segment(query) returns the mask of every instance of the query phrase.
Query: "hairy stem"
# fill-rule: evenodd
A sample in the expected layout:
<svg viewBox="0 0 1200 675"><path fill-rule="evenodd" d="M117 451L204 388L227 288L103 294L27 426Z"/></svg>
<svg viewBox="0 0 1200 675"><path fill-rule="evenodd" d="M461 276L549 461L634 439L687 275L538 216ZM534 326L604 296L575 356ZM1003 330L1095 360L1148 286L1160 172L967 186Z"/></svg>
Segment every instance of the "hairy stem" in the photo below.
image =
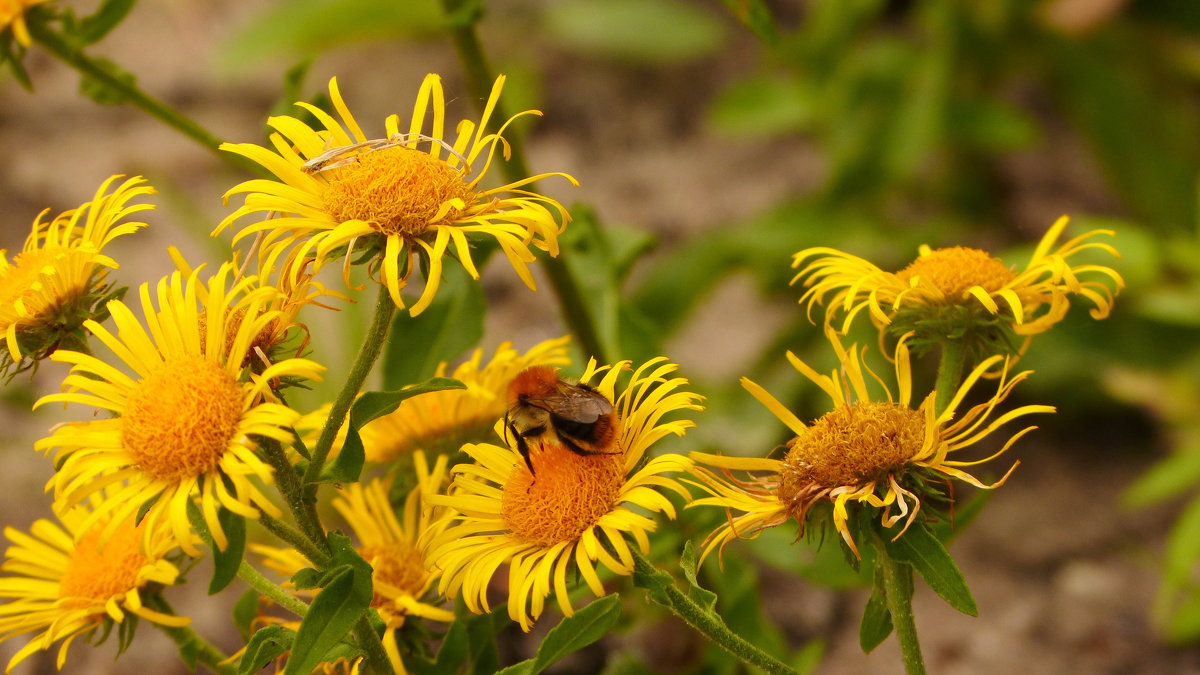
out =
<svg viewBox="0 0 1200 675"><path fill-rule="evenodd" d="M883 579L885 599L900 646L905 669L908 675L923 675L926 671L917 635L914 617L911 604L913 592L913 568L907 564L892 558L888 555L886 544L878 532L873 531L877 556L876 563Z"/></svg>
<svg viewBox="0 0 1200 675"><path fill-rule="evenodd" d="M935 388L936 393L935 406L936 413L940 415L950 403L960 383L966 359L966 350L962 340L946 339L940 342L941 353Z"/></svg>

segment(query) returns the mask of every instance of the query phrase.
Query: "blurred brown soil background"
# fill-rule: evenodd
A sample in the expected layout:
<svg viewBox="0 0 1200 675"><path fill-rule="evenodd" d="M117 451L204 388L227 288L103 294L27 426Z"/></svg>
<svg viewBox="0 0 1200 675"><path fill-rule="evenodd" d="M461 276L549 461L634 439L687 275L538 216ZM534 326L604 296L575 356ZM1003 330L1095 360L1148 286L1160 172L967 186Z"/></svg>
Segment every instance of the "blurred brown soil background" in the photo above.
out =
<svg viewBox="0 0 1200 675"><path fill-rule="evenodd" d="M931 673L1200 673L1200 651L1164 645L1149 619L1163 537L1174 513L1170 506L1135 513L1118 506L1119 494L1163 451L1153 423L1132 414L1088 429L1068 429L1064 418L1041 421L1044 430L1021 442L1013 454L1023 464L981 517L951 548L979 602L980 618L960 616L919 582L914 610ZM732 138L708 128L701 115L710 96L747 65L727 55L753 52L752 38L733 30L745 49L729 48L723 61L657 69L597 63L546 49L542 112L527 146L534 171L568 171L582 182L577 190L549 180L543 188L566 203L593 204L603 221L634 225L658 235L664 250L720 224L752 214L821 183L821 156L805 142ZM0 247L18 251L36 214L47 206L57 213L89 199L99 183L113 173L144 174L160 191L147 230L112 245L122 282L133 286L172 270L165 247L177 244L191 260L217 262L229 239L210 241L207 234L226 212L219 195L243 178L206 150L131 107L102 107L77 94L78 75L34 47L26 62L37 91L30 95L9 78L0 81L0 195ZM278 101L283 63L245 64L232 73L218 67L217 52L231 29L260 10L265 3L220 1L140 3L116 31L90 51L132 69L143 89L165 100L227 140L259 142L268 108ZM305 91L319 91L336 74L349 105L368 132L381 130L384 116L395 111L407 119L420 78L428 71L443 73L450 98L463 91L453 50L443 40L355 45L331 50L315 61ZM826 591L767 568L762 583L767 610L798 645L819 636L829 644L818 673L902 673L894 637L869 656L857 647L857 625L866 594ZM1016 228L1039 233L1062 212L1119 213L1078 139L1050 133L1036 149L1013 157L1005 169L1012 192L1009 214ZM761 300L748 280L734 276L721 286L669 352L690 377L731 378L794 304ZM65 371L49 363L32 380L18 379L5 390L0 416L5 484L0 493L0 521L22 529L50 512L43 488L52 466L31 447L54 422L80 413L57 408L28 413L29 402L57 387ZM498 264L483 273L492 303L484 349L510 339L521 349L562 332L550 294L531 294ZM168 638L143 623L133 649L114 663L112 646L74 645L66 673L180 673ZM237 591L211 600L204 595L206 569L199 567L187 587L168 593L177 610L195 616L197 629L228 649L237 647L226 609ZM636 645L664 673L683 661L697 639L680 624L665 619L648 634L609 637L604 645ZM497 52L528 36L490 34L485 22L484 38ZM560 667L560 672L591 672L600 665L587 654ZM21 667L25 673L53 673L52 651ZM475 114L459 99L451 104L453 120ZM347 350L342 345L329 360L333 381ZM0 644L0 658L6 661L24 639ZM337 320L357 320L351 310Z"/></svg>

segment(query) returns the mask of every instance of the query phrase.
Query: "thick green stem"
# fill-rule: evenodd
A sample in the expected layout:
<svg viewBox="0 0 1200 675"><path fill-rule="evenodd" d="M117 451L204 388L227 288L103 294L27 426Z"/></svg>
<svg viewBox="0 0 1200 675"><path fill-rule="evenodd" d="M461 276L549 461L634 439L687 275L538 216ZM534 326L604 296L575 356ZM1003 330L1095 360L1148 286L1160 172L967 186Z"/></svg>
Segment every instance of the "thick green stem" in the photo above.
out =
<svg viewBox="0 0 1200 675"><path fill-rule="evenodd" d="M307 614L309 606L301 600L290 594L282 588L269 580L256 569L243 560L238 569L238 576L254 589L283 608L301 618Z"/></svg>
<svg viewBox="0 0 1200 675"><path fill-rule="evenodd" d="M155 623L157 627L171 638L179 648L182 656L185 650L189 651L196 661L207 666L220 675L232 675L237 672L236 664L223 664L228 658L222 651L202 637L193 629L189 626L169 626ZM151 595L143 599L146 606L155 611L168 614L176 614L169 604L161 596Z"/></svg>
<svg viewBox="0 0 1200 675"><path fill-rule="evenodd" d="M654 588L661 588L664 597L655 598L692 628L746 664L770 673L785 675L794 675L795 671L785 663L765 652L729 629L722 620L711 612L706 610L672 584L665 584ZM660 570L636 550L633 550L636 573L648 577L666 573Z"/></svg>
<svg viewBox="0 0 1200 675"><path fill-rule="evenodd" d="M923 675L926 671L917 635L914 617L911 604L913 592L913 570L909 565L890 557L887 552L886 543L878 532L873 532L877 556L876 563L883 579L885 599L900 646L907 675Z"/></svg>
<svg viewBox="0 0 1200 675"><path fill-rule="evenodd" d="M218 149L222 141L203 127L166 104L139 89L133 79L120 77L108 68L84 53L81 48L40 22L29 22L28 27L33 39L52 54L78 71L86 77L94 79L118 94L131 104L212 151L222 160L242 170L249 169L256 173L262 173L261 167L246 161L239 156L223 152Z"/></svg>
<svg viewBox="0 0 1200 675"><path fill-rule="evenodd" d="M353 629L354 636L358 644L366 653L367 659L372 667L371 672L381 675L395 675L395 670L380 639L367 616L363 616L356 624Z"/></svg>
<svg viewBox="0 0 1200 675"><path fill-rule="evenodd" d="M960 340L946 339L941 342L941 359L939 363L935 388L936 393L935 410L940 415L947 407L955 394L960 383L965 363L966 353L964 342Z"/></svg>
<svg viewBox="0 0 1200 675"><path fill-rule="evenodd" d="M607 354L594 318L587 308L591 305L584 297L561 252L558 257L548 258L542 262L568 328L578 341L583 354L593 356L601 363L608 363L612 355ZM467 80L467 86L472 98L480 109L488 101L495 77L489 66L475 28L476 15L469 14L477 4L462 0L442 0L443 11L451 20L450 32ZM509 183L527 178L530 174L523 148L522 138L515 133L506 138L512 151L508 160L497 164L505 179ZM493 115L500 119L509 119L503 104L498 101Z"/></svg>

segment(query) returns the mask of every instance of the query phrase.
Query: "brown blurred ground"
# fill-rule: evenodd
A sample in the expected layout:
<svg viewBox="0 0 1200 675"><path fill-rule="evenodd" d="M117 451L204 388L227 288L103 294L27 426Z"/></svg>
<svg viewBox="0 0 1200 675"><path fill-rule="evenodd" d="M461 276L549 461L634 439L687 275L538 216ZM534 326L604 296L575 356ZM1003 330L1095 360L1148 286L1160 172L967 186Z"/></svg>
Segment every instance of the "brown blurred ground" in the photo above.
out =
<svg viewBox="0 0 1200 675"><path fill-rule="evenodd" d="M920 585L915 611L931 671L942 673L1200 673L1200 653L1163 646L1147 623L1159 553L1171 510L1130 513L1116 506L1118 496L1156 453L1152 430L1133 426L1065 448L1026 442L1018 453L1024 463L983 516L952 548L980 604L980 619L961 617ZM581 180L581 189L545 186L561 200L593 203L604 221L637 225L660 235L665 247L729 220L746 216L819 184L822 167L816 151L797 141L785 146L725 137L705 128L698 114L713 91L744 64L723 62L660 70L612 67L555 54L545 82L543 112L528 150L535 169L568 171ZM123 283L136 284L168 272L167 244L180 245L194 260L217 260L206 233L226 212L219 195L241 178L203 149L132 108L99 106L76 95L77 75L34 48L27 63L38 90L31 96L10 80L0 81L0 195L0 247L18 250L33 218L42 208L67 209L85 200L111 173L143 173L162 191L149 229L114 246ZM259 64L232 75L216 72L214 54L224 34L264 3L222 1L205 3L141 3L119 29L93 51L135 70L142 87L178 107L229 141L258 141L266 111L278 95L282 64ZM388 112L407 114L421 77L427 70L445 73L449 95L462 91L449 45L437 41L414 45L377 44L336 49L318 59L308 82L312 91L335 73L359 122L377 129ZM823 635L831 645L819 673L901 673L894 639L867 657L857 647L857 623L864 596L844 597L768 571L763 583L769 610L798 643ZM745 326L775 326L783 307L760 300L745 279L724 284L669 354L691 374L732 377L768 331L753 335ZM15 383L5 394L14 404L0 408L6 485L0 492L0 521L23 529L49 511L41 488L50 475L50 463L30 449L62 411L25 412L27 401L58 386L63 371L48 365L28 387ZM1013 217L1043 226L1061 212L1114 208L1075 138L1049 138L1046 148L1012 159ZM561 331L548 295L530 296L505 269L484 273L494 305L484 346L512 339L521 349ZM135 649L113 664L111 644L98 651L76 645L67 673L179 673L167 638L143 625ZM196 617L198 630L230 648L227 603L204 597L204 569L196 570L191 587L170 593L177 608ZM685 650L694 637L669 623L653 639L637 638L661 651L677 640ZM1111 441L1140 447L1135 453L1094 447ZM49 657L26 672L53 672ZM20 641L0 645L5 662Z"/></svg>

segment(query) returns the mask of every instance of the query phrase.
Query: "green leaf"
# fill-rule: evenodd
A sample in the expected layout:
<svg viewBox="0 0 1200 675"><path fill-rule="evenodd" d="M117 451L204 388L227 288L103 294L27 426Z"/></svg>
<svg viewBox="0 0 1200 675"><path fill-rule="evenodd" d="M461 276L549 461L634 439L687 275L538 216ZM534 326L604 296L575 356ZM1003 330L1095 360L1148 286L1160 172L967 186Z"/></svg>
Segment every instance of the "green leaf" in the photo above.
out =
<svg viewBox="0 0 1200 675"><path fill-rule="evenodd" d="M865 653L869 653L889 636L893 630L893 625L882 587L877 585L872 592L866 604L860 625L859 634L860 646Z"/></svg>
<svg viewBox="0 0 1200 675"><path fill-rule="evenodd" d="M1172 526L1167 538L1165 554L1165 568L1163 574L1163 587L1169 591L1173 591L1191 584L1197 560L1200 560L1200 497L1192 500L1180 514Z"/></svg>
<svg viewBox="0 0 1200 675"><path fill-rule="evenodd" d="M620 615L620 600L618 594L612 594L594 601L571 616L565 618L547 634L540 644L534 658L516 664L499 672L504 675L535 675L544 671L547 667L566 656L598 640L609 632L615 625Z"/></svg>
<svg viewBox="0 0 1200 675"><path fill-rule="evenodd" d="M1123 495L1122 500L1126 505L1134 507L1144 507L1176 496L1196 486L1200 481L1200 448L1178 450L1152 467L1137 479Z"/></svg>
<svg viewBox="0 0 1200 675"><path fill-rule="evenodd" d="M127 96L122 92L113 88L108 84L92 77L85 75L81 78L80 87L80 93L98 103L104 105L119 105L127 102ZM136 87L136 77L131 73L123 69L111 61L100 57L92 57L92 62L115 79L124 82L130 87Z"/></svg>
<svg viewBox="0 0 1200 675"><path fill-rule="evenodd" d="M224 589L237 575L238 569L242 561L246 544L246 534L245 519L241 516L233 513L222 507L218 512L218 521L227 538L227 545L224 551L218 550L216 546L212 547L214 562L214 570L207 593L211 596Z"/></svg>
<svg viewBox="0 0 1200 675"><path fill-rule="evenodd" d="M945 548L923 523L918 523L911 526L905 534L895 541L887 541L887 552L895 559L909 564L920 574L935 592L957 610L971 616L978 616L978 610L964 578Z"/></svg>
<svg viewBox="0 0 1200 675"><path fill-rule="evenodd" d="M251 675L258 672L274 659L290 650L297 635L294 631L278 625L272 625L265 627L254 633L247 645L244 653L239 662L238 675Z"/></svg>
<svg viewBox="0 0 1200 675"><path fill-rule="evenodd" d="M437 0L406 0L402 2L387 0L287 0L278 2L241 26L224 47L220 60L221 68L235 72L245 70L248 64L258 64L275 57L292 58L324 53L335 45L418 35L434 31L443 25L442 11Z"/></svg>
<svg viewBox="0 0 1200 675"><path fill-rule="evenodd" d="M136 0L105 0L97 11L79 22L72 34L82 45L92 44L100 40L121 22L133 6Z"/></svg>
<svg viewBox="0 0 1200 675"><path fill-rule="evenodd" d="M139 508L135 517L135 525L140 525L150 508L156 504L163 495L164 492L161 491L145 501Z"/></svg>
<svg viewBox="0 0 1200 675"><path fill-rule="evenodd" d="M715 612L717 597L715 593L700 586L697 576L698 562L698 556L690 539L685 541L680 563L682 572L689 585L688 594L691 599L698 604L707 612Z"/></svg>
<svg viewBox="0 0 1200 675"><path fill-rule="evenodd" d="M546 31L551 38L565 49L644 65L648 62L660 64L685 62L716 53L721 49L726 37L725 26L709 12L696 4L677 0L564 0L547 6L545 10Z"/></svg>
<svg viewBox="0 0 1200 675"><path fill-rule="evenodd" d="M258 615L260 593L251 587L245 591L235 604L232 613L233 622L245 640L250 637L252 622Z"/></svg>
<svg viewBox="0 0 1200 675"><path fill-rule="evenodd" d="M480 282L472 279L460 265L446 265L443 269L443 280L437 296L426 310L414 318L404 310L396 313L383 354L383 388L392 390L433 377L440 362L453 360L474 347L482 337L487 306L486 295Z"/></svg>
<svg viewBox="0 0 1200 675"><path fill-rule="evenodd" d="M723 4L727 7L734 16L763 42L769 46L775 46L779 41L778 29L770 8L765 0L722 0Z"/></svg>
<svg viewBox="0 0 1200 675"><path fill-rule="evenodd" d="M357 622L368 610L373 596L372 571L369 565L350 548L348 538L332 532L329 537L334 553L331 569L324 575L324 586L314 599L297 632L284 675L308 675L324 658L328 651L338 645Z"/></svg>
<svg viewBox="0 0 1200 675"><path fill-rule="evenodd" d="M709 119L717 129L734 134L759 138L795 132L808 128L814 121L815 106L810 92L792 77L771 73L737 79L723 90L713 102L708 112Z"/></svg>

